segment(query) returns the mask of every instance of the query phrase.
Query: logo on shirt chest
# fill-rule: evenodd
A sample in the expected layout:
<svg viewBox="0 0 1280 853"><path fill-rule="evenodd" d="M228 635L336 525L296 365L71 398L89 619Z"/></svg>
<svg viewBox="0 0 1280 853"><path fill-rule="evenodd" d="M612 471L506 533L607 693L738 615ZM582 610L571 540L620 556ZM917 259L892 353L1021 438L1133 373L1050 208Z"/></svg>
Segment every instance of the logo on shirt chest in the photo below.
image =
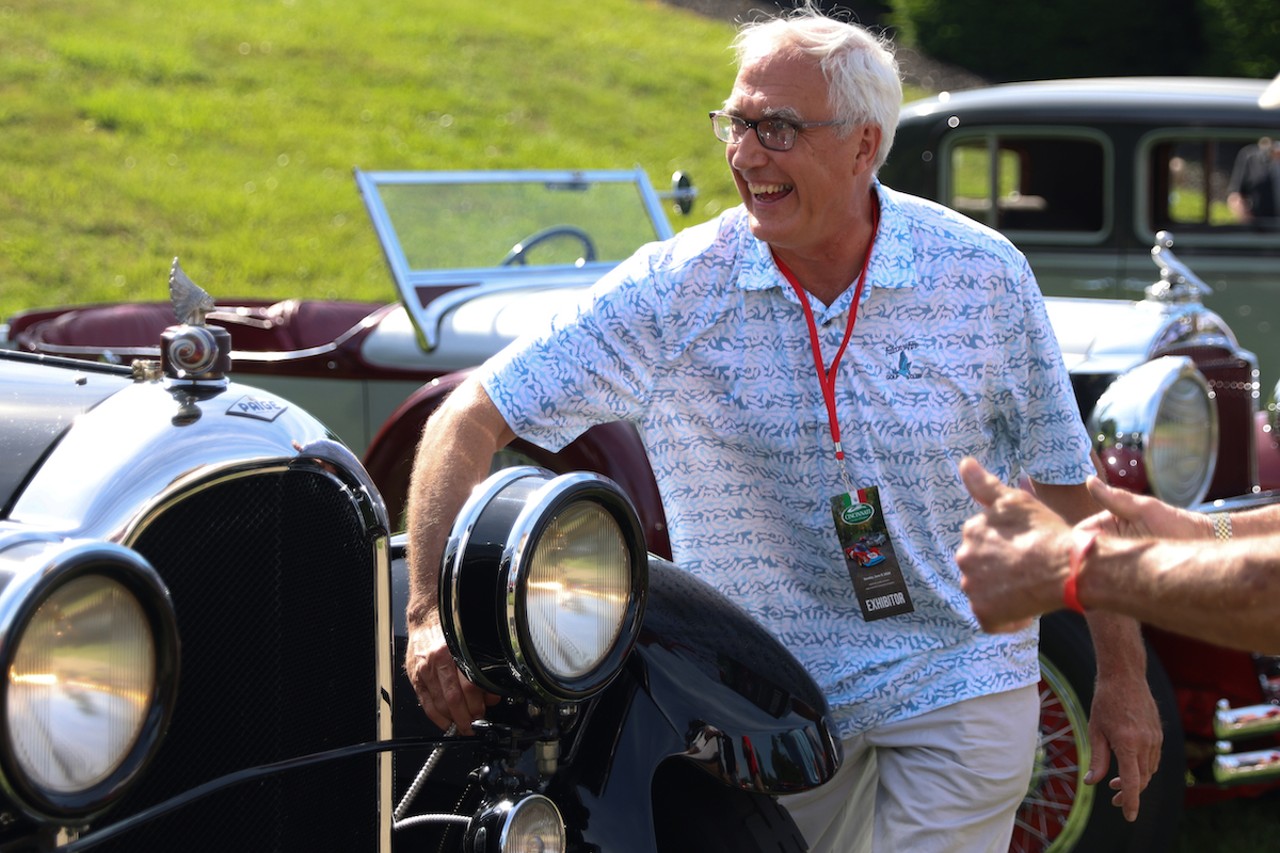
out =
<svg viewBox="0 0 1280 853"><path fill-rule="evenodd" d="M891 380L907 379L911 380L923 378L923 373L915 369L912 358L913 351L917 349L919 345L915 340L900 344L893 344L885 347L886 362L889 366L886 375ZM896 367L893 357L897 354Z"/></svg>

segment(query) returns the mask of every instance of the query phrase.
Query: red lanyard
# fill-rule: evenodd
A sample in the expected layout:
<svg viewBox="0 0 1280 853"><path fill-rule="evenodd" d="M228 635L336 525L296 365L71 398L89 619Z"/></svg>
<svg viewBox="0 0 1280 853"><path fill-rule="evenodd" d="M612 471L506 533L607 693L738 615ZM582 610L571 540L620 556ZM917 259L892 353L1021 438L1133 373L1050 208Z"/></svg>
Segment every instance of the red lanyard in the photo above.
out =
<svg viewBox="0 0 1280 853"><path fill-rule="evenodd" d="M808 296L799 283L794 274L775 253L774 261L797 295L807 322L815 366L826 405L837 461L843 461L844 455L836 407L836 380L840 363L851 337L856 322L859 305L871 254L878 231L878 209L874 215L872 235L856 285L843 339L829 369L823 366L819 334Z"/></svg>

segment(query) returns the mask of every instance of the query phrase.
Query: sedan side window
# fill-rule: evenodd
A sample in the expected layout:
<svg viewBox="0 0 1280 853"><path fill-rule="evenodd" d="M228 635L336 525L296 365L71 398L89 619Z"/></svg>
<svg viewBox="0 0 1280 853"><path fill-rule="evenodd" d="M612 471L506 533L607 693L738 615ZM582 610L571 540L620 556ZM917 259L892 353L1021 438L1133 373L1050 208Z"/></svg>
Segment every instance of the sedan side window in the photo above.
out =
<svg viewBox="0 0 1280 853"><path fill-rule="evenodd" d="M1275 232L1274 222L1261 217L1245 218L1238 203L1232 204L1231 194L1249 190L1232 184L1233 171L1241 168L1236 165L1257 151L1261 132L1242 136L1238 130L1229 135L1221 134L1159 139L1152 140L1148 148L1147 169L1148 190L1146 201L1147 226L1153 231L1168 229L1180 235L1211 234L1238 234ZM1236 181L1241 182L1238 171Z"/></svg>
<svg viewBox="0 0 1280 853"><path fill-rule="evenodd" d="M1064 138L1059 136L1000 134L995 133L959 138L950 149L947 204L952 207L1003 232L1039 231L1081 235L1102 232L1106 221L1105 190L1108 172L1103 144L1094 138Z"/></svg>

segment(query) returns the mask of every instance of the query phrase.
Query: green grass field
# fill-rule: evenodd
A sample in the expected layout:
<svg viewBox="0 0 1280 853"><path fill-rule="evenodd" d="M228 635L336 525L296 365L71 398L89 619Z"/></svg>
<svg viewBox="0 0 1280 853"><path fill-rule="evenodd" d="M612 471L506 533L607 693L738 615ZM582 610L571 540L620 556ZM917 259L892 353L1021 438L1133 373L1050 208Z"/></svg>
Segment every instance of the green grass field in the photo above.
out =
<svg viewBox="0 0 1280 853"><path fill-rule="evenodd" d="M178 0L10 0L0 12L0 317L30 306L166 296L167 271L174 255L198 283L220 296L302 296L391 299L391 284L350 172L354 169L557 168L644 168L661 189L676 169L691 173L702 192L693 220L706 219L737 200L705 113L720 104L732 84L731 26L654 2L599 0L530 5L352 0L228 0L215 4Z"/></svg>
<svg viewBox="0 0 1280 853"><path fill-rule="evenodd" d="M732 84L731 26L649 0L567 0L536 5L394 0L9 0L0 6L0 319L24 308L102 301L166 298L169 264L176 255L193 279L217 296L393 298L392 285L351 175L352 169L644 168L661 190L675 169L691 173L701 192L691 223L713 216L738 200L705 114L721 102ZM1277 822L1274 798L1198 809L1183 817L1185 851L1232 853L1266 850Z"/></svg>

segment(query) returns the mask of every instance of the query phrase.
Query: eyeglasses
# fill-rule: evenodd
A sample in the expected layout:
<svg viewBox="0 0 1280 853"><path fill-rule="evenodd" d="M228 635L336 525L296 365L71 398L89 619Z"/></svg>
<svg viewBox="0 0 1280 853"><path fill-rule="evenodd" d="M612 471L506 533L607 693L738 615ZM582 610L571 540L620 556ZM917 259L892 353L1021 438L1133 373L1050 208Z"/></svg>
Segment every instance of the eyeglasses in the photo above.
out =
<svg viewBox="0 0 1280 853"><path fill-rule="evenodd" d="M711 111L709 114L715 135L720 141L731 144L739 144L748 130L754 130L759 141L763 147L776 151L786 151L792 148L799 132L806 129L847 124L845 120L797 122L775 117L769 117L754 121L720 111Z"/></svg>

